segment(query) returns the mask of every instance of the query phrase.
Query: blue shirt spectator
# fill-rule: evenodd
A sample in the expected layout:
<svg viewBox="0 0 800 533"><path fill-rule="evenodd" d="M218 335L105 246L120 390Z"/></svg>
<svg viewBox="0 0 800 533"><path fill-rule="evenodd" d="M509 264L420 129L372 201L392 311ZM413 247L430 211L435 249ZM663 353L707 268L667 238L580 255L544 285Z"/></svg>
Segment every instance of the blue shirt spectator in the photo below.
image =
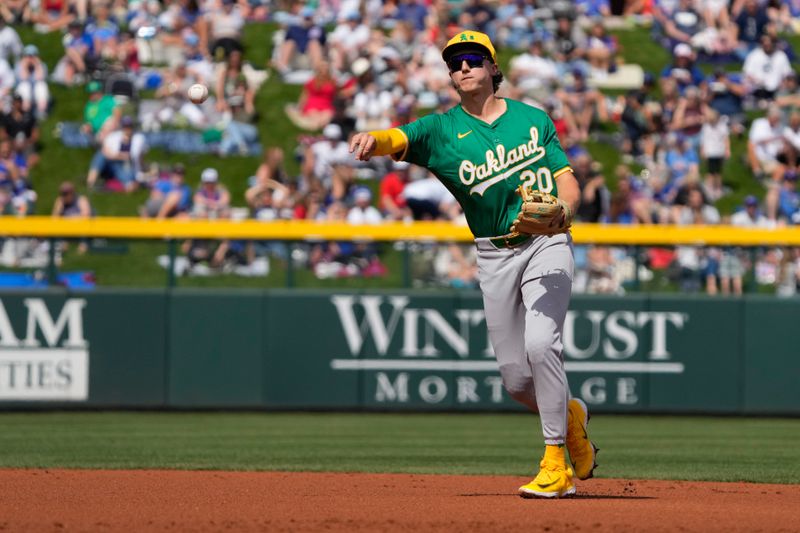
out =
<svg viewBox="0 0 800 533"><path fill-rule="evenodd" d="M751 49L757 46L762 35L765 33L766 27L769 23L769 18L764 8L758 6L758 3L754 1L748 1L744 10L737 16L735 23L738 29L738 41L745 43Z"/></svg>
<svg viewBox="0 0 800 533"><path fill-rule="evenodd" d="M699 165L699 158L697 152L688 143L685 139L678 139L673 147L666 153L666 163L669 168L670 176L668 187L680 185L689 174L697 172Z"/></svg>
<svg viewBox="0 0 800 533"><path fill-rule="evenodd" d="M579 14L589 17L606 17L611 15L611 9L609 0L575 0L575 5Z"/></svg>
<svg viewBox="0 0 800 533"><path fill-rule="evenodd" d="M780 189L778 205L779 209L779 215L785 217L793 224L800 224L800 194L797 190L798 173L794 171L787 171L784 175L783 187Z"/></svg>
<svg viewBox="0 0 800 533"><path fill-rule="evenodd" d="M425 30L425 20L428 15L428 12L426 7L416 0L401 0L398 4L396 12L396 19L399 20L409 22L417 32Z"/></svg>
<svg viewBox="0 0 800 533"><path fill-rule="evenodd" d="M706 79L709 98L709 106L723 116L738 117L744 113L743 104L743 97L746 92L746 89L742 82L742 78L740 74L732 73L728 73L720 69Z"/></svg>
<svg viewBox="0 0 800 533"><path fill-rule="evenodd" d="M302 19L299 24L294 24L289 27L286 34L286 40L295 42L296 50L302 54L306 53L309 42L316 41L323 45L325 44L326 38L325 30L320 26L313 22L313 8L303 8L301 15Z"/></svg>
<svg viewBox="0 0 800 533"><path fill-rule="evenodd" d="M703 84L705 77L700 69L693 62L693 53L691 47L685 43L678 43L674 49L674 60L672 64L664 68L661 73L661 78L672 78L677 82L679 92L682 96L686 88L690 86L699 86Z"/></svg>

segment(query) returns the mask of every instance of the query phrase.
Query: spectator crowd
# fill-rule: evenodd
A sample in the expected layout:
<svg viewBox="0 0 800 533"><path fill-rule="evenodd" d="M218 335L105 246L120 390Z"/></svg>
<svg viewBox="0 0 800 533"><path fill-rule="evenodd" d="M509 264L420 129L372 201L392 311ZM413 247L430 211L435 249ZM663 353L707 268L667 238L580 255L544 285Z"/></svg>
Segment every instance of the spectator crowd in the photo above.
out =
<svg viewBox="0 0 800 533"><path fill-rule="evenodd" d="M440 56L444 43L463 27L486 32L510 60L498 93L545 109L551 116L583 192L577 221L625 224L729 224L752 227L775 227L800 224L800 89L792 64L797 55L786 37L800 31L800 2L765 0L495 0L321 0L313 2L266 0L4 0L0 9L0 209L5 215L34 212L38 198L27 176L40 159L39 125L52 111L51 85L56 83L86 91L83 120L76 131L95 152L81 186L114 192L150 191L139 213L144 217L303 219L373 225L388 220L448 220L463 224L461 209L441 183L423 169L383 158L357 163L348 151L348 138L356 131L386 128L412 121L428 111L444 111L459 101ZM747 272L753 272L755 283L771 284L793 294L800 280L800 257L795 250L751 250L680 247L674 250L650 249L633 258L629 249L593 246L576 248L576 291L619 293L659 271L686 290L741 294ZM223 168L207 168L198 176L187 176L184 165L161 165L147 152L163 130L196 131L222 158L254 154L262 112L254 104L258 88L270 75L301 89L298 100L277 111L303 132L292 154L275 147L257 148L263 159L248 178L244 198L231 198ZM293 252L321 277L385 275L381 249L363 243L331 242L307 245ZM191 265L202 264L213 270L250 265L265 254L285 258L290 251L278 243L189 241L183 248ZM476 274L470 245L420 248L418 278L459 287L475 286ZM645 72L636 64L626 64L621 44L610 30L632 24L647 28L655 42L670 52L670 61L658 72ZM278 24L268 65L251 65L242 38L247 24L266 21ZM22 43L14 27L28 23L39 33L60 32L64 54L50 71L34 45ZM715 205L733 192L724 178L733 166L747 168L755 191L730 215L722 216ZM92 216L95 211L71 183L63 183L54 216ZM617 168L603 168L587 150L590 143L612 144L622 157ZM204 105L189 102L186 89L196 82L208 85L213 95ZM731 141L746 140L746 153L732 153ZM289 157L299 162L297 176L286 170Z"/></svg>

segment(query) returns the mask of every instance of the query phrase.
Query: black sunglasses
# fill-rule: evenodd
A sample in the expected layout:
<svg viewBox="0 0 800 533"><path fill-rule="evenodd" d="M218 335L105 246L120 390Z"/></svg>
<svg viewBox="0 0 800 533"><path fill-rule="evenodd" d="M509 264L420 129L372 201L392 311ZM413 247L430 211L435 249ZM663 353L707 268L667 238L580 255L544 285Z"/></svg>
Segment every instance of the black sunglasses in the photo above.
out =
<svg viewBox="0 0 800 533"><path fill-rule="evenodd" d="M478 54L472 54L466 53L452 56L448 61L448 66L451 72L461 71L463 62L466 61L469 68L483 68L483 63L487 58L486 56Z"/></svg>

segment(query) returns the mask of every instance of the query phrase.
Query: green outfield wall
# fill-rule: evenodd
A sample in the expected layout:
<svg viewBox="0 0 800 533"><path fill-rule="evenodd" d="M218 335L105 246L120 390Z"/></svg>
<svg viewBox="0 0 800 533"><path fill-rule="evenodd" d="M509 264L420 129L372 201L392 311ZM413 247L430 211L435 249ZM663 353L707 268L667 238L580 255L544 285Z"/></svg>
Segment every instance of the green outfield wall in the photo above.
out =
<svg viewBox="0 0 800 533"><path fill-rule="evenodd" d="M266 409L495 410L521 409L504 393L487 335L479 293L468 292L400 292L220 291L182 289L113 291L0 293L0 409L83 408L262 408ZM583 398L596 411L800 415L800 337L796 323L800 314L800 299L781 300L770 297L718 298L637 294L623 297L574 296L563 334L564 356L573 395Z"/></svg>

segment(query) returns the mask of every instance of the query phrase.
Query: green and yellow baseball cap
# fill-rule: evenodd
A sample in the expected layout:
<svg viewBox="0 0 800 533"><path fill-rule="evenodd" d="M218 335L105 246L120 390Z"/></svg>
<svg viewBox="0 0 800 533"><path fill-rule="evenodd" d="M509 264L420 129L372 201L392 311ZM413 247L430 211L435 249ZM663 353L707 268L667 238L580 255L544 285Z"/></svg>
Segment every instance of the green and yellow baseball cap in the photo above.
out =
<svg viewBox="0 0 800 533"><path fill-rule="evenodd" d="M488 35L480 32L469 30L458 32L453 38L451 38L442 51L442 58L446 61L454 54L467 49L481 49L485 50L495 64L497 63L495 49Z"/></svg>

